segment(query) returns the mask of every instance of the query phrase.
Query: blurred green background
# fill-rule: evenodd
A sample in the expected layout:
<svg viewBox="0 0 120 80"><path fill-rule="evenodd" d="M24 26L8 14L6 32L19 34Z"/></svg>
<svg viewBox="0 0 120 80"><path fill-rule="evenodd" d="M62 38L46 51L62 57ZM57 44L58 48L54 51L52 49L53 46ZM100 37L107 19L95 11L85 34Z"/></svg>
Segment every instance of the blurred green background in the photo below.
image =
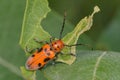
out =
<svg viewBox="0 0 120 80"><path fill-rule="evenodd" d="M119 6L120 0L108 1L110 0L104 0L100 1L96 0L89 1L91 0L49 0L49 5L52 10L53 11L60 15L61 15L61 19L65 10L67 13L67 19L71 24L76 25L79 21L81 19L85 16L89 15L93 10L93 8L96 4L97 5L100 7L101 11L102 12L100 12L94 16L94 22L92 27L91 30L90 30L86 32L85 33L93 43L92 45L97 49L102 50L106 50L118 52L120 51L120 8L120 4ZM26 58L24 51L21 48L19 44L19 42L21 31L22 22L25 8L26 2L25 0L20 0L22 1L16 0L0 0L0 80L23 80L23 78L18 74L20 73L12 70L11 66L15 68L15 70L24 65ZM51 29L49 26L47 30L51 33L55 33L60 30ZM70 28L73 29L73 28L74 27Z"/></svg>

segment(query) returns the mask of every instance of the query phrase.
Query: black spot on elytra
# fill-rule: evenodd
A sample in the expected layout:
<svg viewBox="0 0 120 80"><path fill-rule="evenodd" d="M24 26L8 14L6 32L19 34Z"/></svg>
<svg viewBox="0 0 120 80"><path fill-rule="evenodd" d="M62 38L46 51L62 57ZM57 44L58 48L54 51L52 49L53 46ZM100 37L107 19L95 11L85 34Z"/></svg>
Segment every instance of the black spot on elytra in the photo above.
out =
<svg viewBox="0 0 120 80"><path fill-rule="evenodd" d="M49 52L45 54L49 55L47 56L50 56L50 53Z"/></svg>
<svg viewBox="0 0 120 80"><path fill-rule="evenodd" d="M41 49L38 49L38 52L41 52L43 48L39 48Z"/></svg>
<svg viewBox="0 0 120 80"><path fill-rule="evenodd" d="M27 67L30 67L30 65L27 65Z"/></svg>
<svg viewBox="0 0 120 80"><path fill-rule="evenodd" d="M38 63L38 66L41 67L41 63Z"/></svg>
<svg viewBox="0 0 120 80"><path fill-rule="evenodd" d="M49 49L52 51L52 48Z"/></svg>
<svg viewBox="0 0 120 80"><path fill-rule="evenodd" d="M33 53L32 57L36 56L34 55Z"/></svg>
<svg viewBox="0 0 120 80"><path fill-rule="evenodd" d="M47 49L47 48L45 48L44 50L46 53Z"/></svg>
<svg viewBox="0 0 120 80"><path fill-rule="evenodd" d="M57 48L53 49L56 50L57 50Z"/></svg>
<svg viewBox="0 0 120 80"><path fill-rule="evenodd" d="M47 58L44 59L44 62L46 62L50 60L51 59L47 57Z"/></svg>

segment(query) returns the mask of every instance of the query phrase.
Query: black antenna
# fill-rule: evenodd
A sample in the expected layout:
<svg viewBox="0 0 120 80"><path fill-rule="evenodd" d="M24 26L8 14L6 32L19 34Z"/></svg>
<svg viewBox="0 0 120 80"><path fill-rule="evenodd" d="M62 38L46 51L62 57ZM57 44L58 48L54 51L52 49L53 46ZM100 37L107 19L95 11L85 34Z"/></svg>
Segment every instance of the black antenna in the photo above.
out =
<svg viewBox="0 0 120 80"><path fill-rule="evenodd" d="M64 12L64 16L63 23L60 33L60 35L59 39L61 40L63 31L64 29L65 22L66 16L66 12Z"/></svg>
<svg viewBox="0 0 120 80"><path fill-rule="evenodd" d="M91 45L85 44L77 43L79 44L68 45L64 45L68 47L69 47L82 45L83 46L85 46L92 49L90 50L93 50L93 47L89 46Z"/></svg>

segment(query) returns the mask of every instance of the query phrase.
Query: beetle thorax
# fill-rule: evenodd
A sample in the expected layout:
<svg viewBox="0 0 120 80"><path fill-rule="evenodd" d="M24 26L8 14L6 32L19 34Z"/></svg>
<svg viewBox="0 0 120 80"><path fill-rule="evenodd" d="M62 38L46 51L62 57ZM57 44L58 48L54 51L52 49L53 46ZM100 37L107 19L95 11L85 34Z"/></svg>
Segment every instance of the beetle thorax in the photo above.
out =
<svg viewBox="0 0 120 80"><path fill-rule="evenodd" d="M64 45L63 41L61 40L55 40L57 41L53 41L51 45L52 48L55 53L57 53L61 51L63 49Z"/></svg>

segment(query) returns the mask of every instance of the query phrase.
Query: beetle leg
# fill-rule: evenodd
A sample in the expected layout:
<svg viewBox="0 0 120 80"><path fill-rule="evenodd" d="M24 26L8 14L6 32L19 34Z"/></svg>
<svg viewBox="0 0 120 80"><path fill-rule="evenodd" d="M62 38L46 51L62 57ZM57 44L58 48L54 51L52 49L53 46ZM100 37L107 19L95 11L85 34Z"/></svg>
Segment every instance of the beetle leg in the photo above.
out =
<svg viewBox="0 0 120 80"><path fill-rule="evenodd" d="M48 44L48 42L46 41L39 41L38 39L34 38L33 40L38 43L40 44L45 43L43 44Z"/></svg>

